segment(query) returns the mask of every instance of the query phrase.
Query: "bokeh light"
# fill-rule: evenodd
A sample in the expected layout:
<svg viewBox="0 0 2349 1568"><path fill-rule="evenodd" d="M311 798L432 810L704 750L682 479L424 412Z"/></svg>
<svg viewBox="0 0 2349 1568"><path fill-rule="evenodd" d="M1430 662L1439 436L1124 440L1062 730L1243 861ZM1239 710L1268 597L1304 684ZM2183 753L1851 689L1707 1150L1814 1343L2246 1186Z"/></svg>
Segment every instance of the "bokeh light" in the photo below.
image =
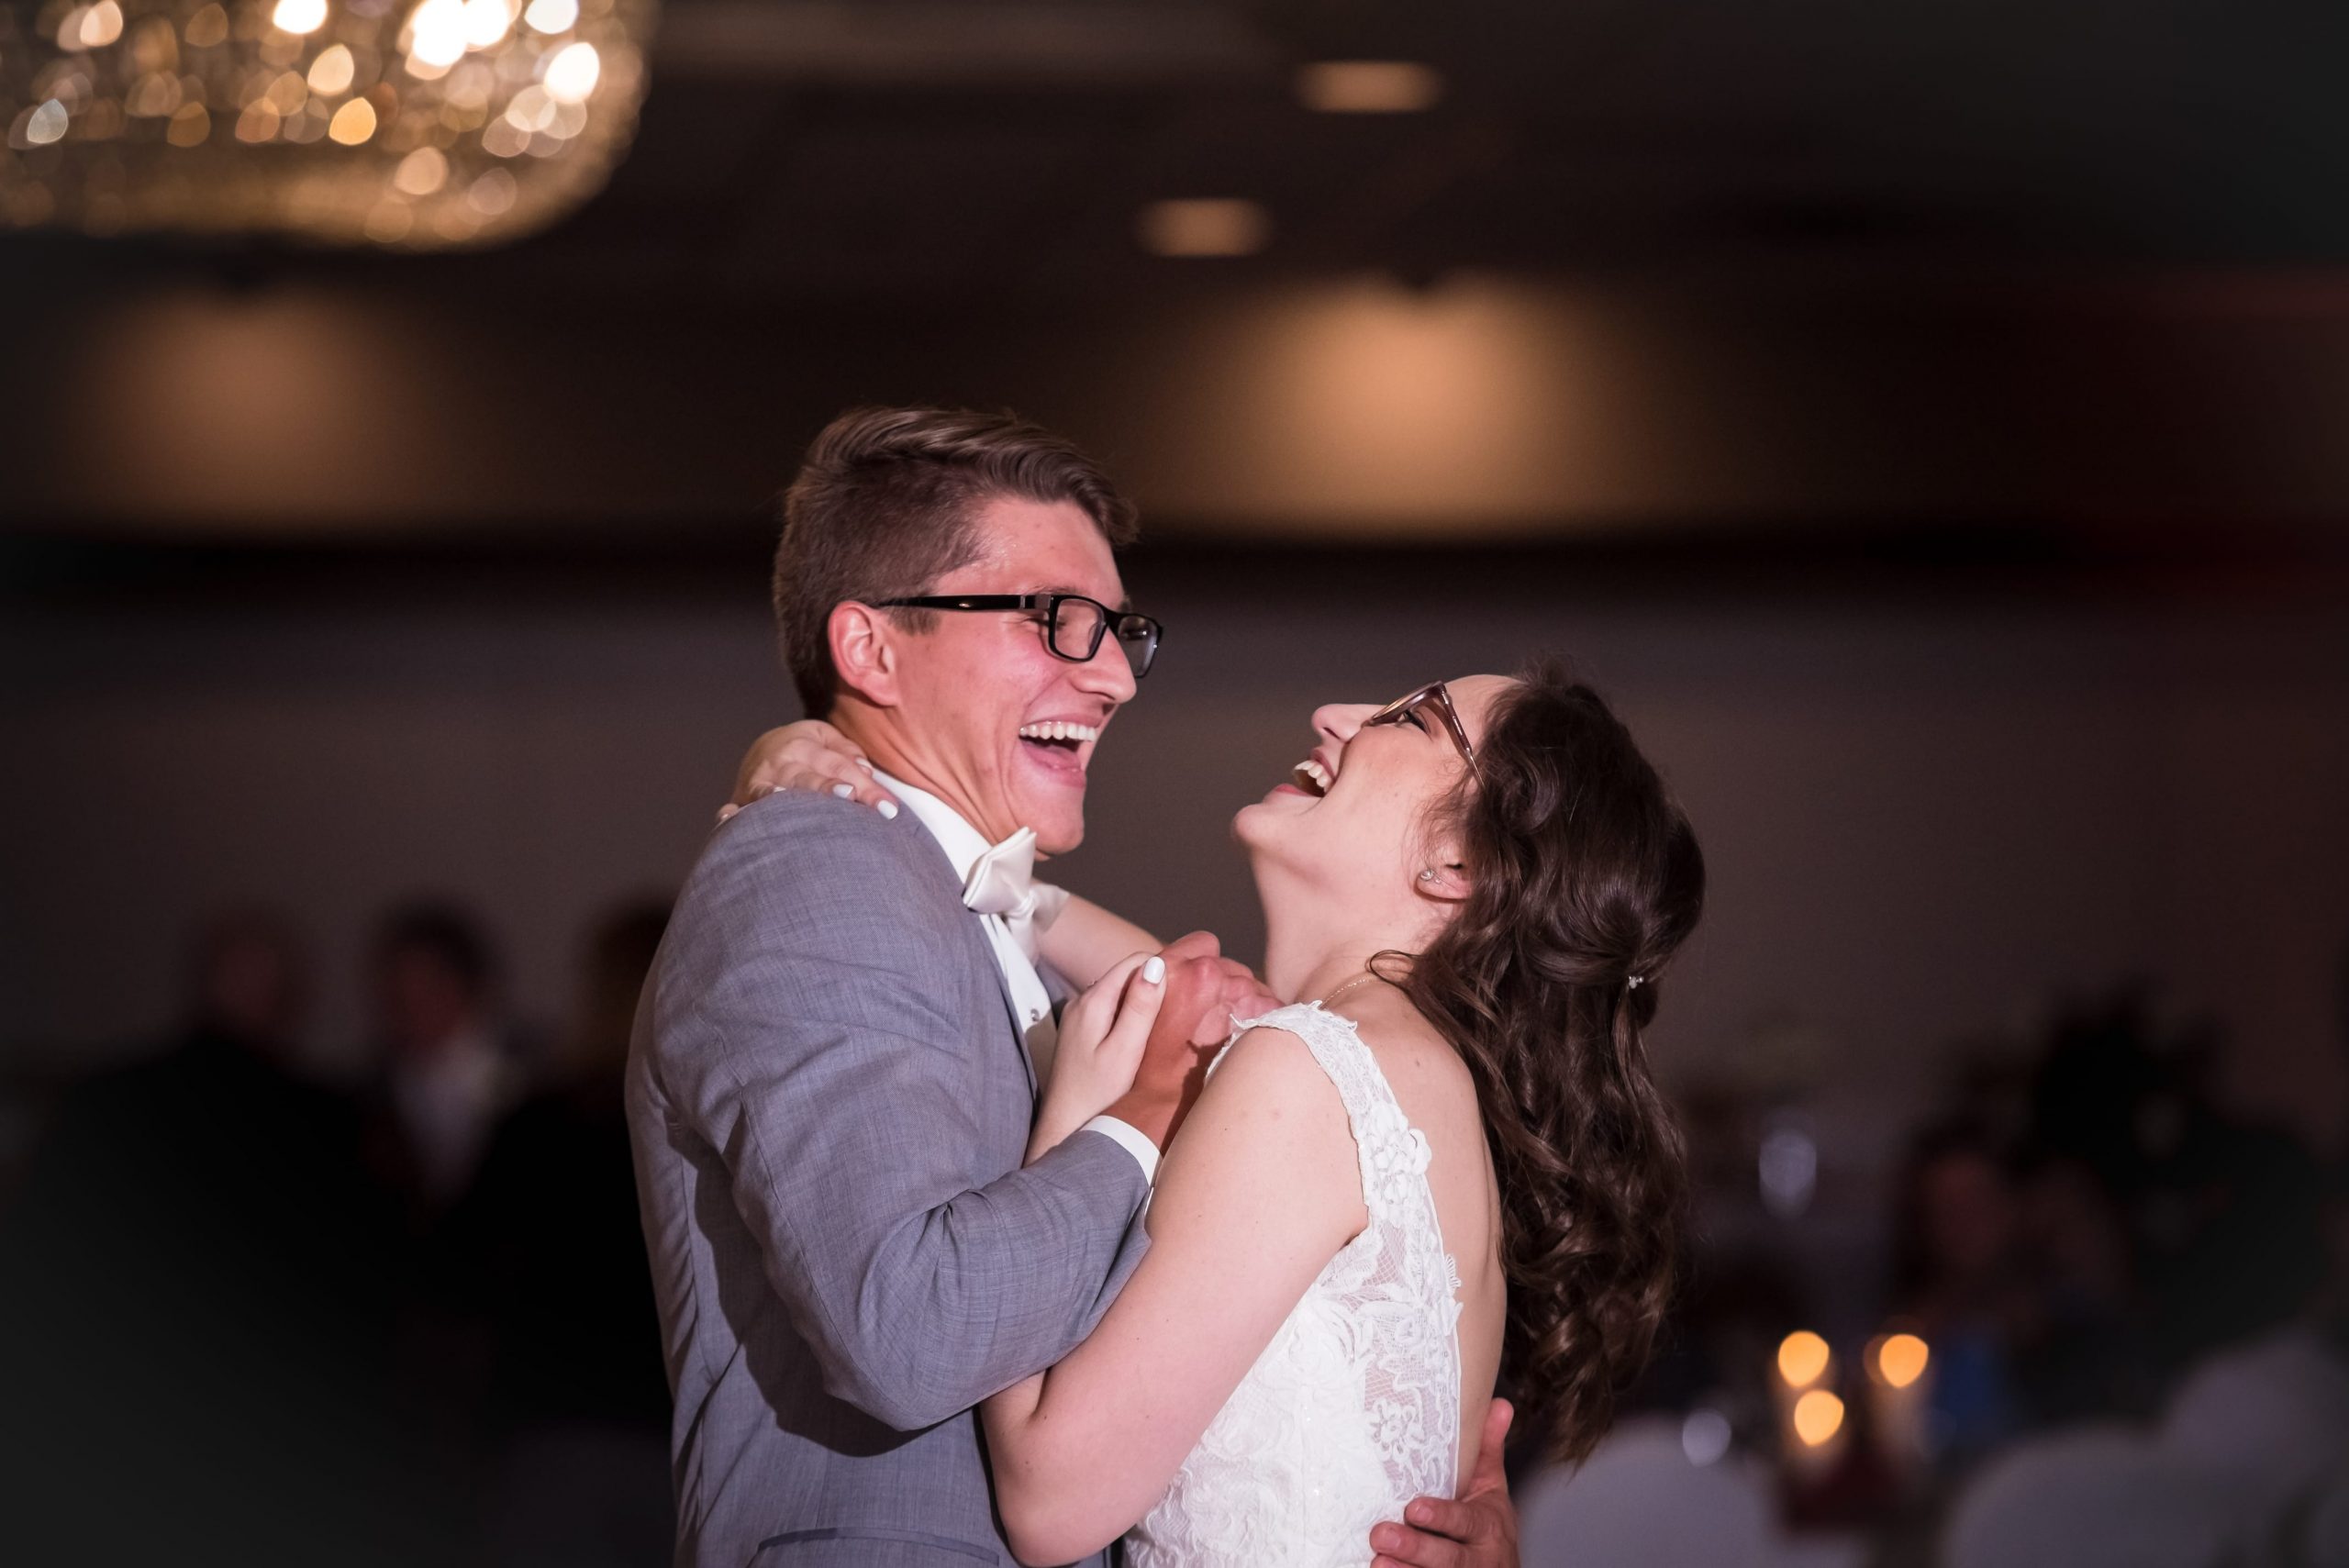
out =
<svg viewBox="0 0 2349 1568"><path fill-rule="evenodd" d="M1820 1379L1831 1364L1831 1353L1827 1341L1814 1331L1798 1330L1787 1336L1778 1348L1776 1362L1780 1377L1791 1387L1806 1387Z"/></svg>
<svg viewBox="0 0 2349 1568"><path fill-rule="evenodd" d="M657 0L96 0L95 4L43 6L36 17L0 7L0 118L15 157L0 155L0 226L282 233L317 241L440 248L509 239L547 225L596 192L633 137Z"/></svg>
<svg viewBox="0 0 2349 1568"><path fill-rule="evenodd" d="M596 87L600 72L600 60L593 44L583 42L566 45L548 61L544 69L544 86L548 95L558 103L576 105L585 102Z"/></svg>
<svg viewBox="0 0 2349 1568"><path fill-rule="evenodd" d="M1432 68L1417 62L1394 61L1333 61L1310 63L1298 70L1296 85L1299 101L1317 112L1339 114L1387 114L1422 112L1434 106L1443 97L1443 77Z"/></svg>
<svg viewBox="0 0 2349 1568"><path fill-rule="evenodd" d="M1868 1359L1872 1370L1882 1382L1894 1388L1906 1388L1922 1376L1930 1362L1930 1351L1925 1341L1914 1334L1900 1332L1883 1336L1872 1344Z"/></svg>
<svg viewBox="0 0 2349 1568"><path fill-rule="evenodd" d="M1700 1407L1690 1412L1681 1424L1681 1440L1683 1452L1691 1464L1702 1467L1715 1463L1726 1456L1731 1445L1733 1434L1731 1424L1721 1412L1709 1407Z"/></svg>
<svg viewBox="0 0 2349 1568"><path fill-rule="evenodd" d="M272 16L272 25L286 34L300 36L311 34L324 25L328 15L327 0L279 0Z"/></svg>
<svg viewBox="0 0 2349 1568"><path fill-rule="evenodd" d="M1791 1418L1797 1437L1805 1445L1815 1448L1829 1442L1842 1429L1844 1417L1844 1403L1834 1393L1822 1389L1813 1389L1804 1394L1795 1404Z"/></svg>
<svg viewBox="0 0 2349 1568"><path fill-rule="evenodd" d="M1137 235L1144 249L1157 255L1180 258L1235 257L1253 254L1268 243L1272 221L1263 206L1252 201L1232 198L1166 199L1145 206L1137 221Z"/></svg>

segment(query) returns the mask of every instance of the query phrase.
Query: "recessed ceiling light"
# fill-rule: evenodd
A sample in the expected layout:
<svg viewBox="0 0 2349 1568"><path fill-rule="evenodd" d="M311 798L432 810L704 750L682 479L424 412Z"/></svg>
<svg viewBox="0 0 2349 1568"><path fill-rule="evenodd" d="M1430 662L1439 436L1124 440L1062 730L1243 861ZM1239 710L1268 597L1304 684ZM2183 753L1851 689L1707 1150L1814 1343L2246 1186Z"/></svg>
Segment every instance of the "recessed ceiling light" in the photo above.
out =
<svg viewBox="0 0 2349 1568"><path fill-rule="evenodd" d="M1307 64L1298 70L1296 85L1298 97L1308 107L1323 113L1381 114L1421 112L1433 106L1443 95L1444 83L1442 74L1430 66L1411 61L1334 61Z"/></svg>
<svg viewBox="0 0 2349 1568"><path fill-rule="evenodd" d="M1144 206L1137 219L1136 232L1142 247L1155 254L1171 257L1228 257L1252 254L1263 249L1270 239L1271 220L1264 207L1254 201L1232 198L1163 200Z"/></svg>

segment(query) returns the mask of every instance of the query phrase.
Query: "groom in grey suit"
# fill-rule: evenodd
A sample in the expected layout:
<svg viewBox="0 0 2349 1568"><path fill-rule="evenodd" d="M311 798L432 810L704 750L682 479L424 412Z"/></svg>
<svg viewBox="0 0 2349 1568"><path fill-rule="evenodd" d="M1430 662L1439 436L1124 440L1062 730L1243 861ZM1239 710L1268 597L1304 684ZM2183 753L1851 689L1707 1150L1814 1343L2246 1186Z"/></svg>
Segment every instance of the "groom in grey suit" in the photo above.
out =
<svg viewBox="0 0 2349 1568"><path fill-rule="evenodd" d="M1091 741L1023 740L1022 728L1097 732L1134 692L1137 662L1114 621L1090 650L1071 647L1082 608L1041 629L1033 614L878 607L921 593L1068 593L1123 608L1111 546L1132 537L1131 509L1074 448L1008 418L885 409L845 416L820 436L787 498L775 593L786 651L806 706L854 737L915 811L895 817L829 796L772 795L720 828L684 890L641 1007L629 1073L629 1118L675 1405L673 1436L681 1565L1005 1562L974 1405L1066 1354L1099 1318L1145 1245L1139 1222L1158 1152L1184 1110L1190 1018L1161 1043L1132 1095L1023 1170L1052 999L1016 910L977 913L964 900L974 854L1029 828L1047 853L1075 846Z"/></svg>
<svg viewBox="0 0 2349 1568"><path fill-rule="evenodd" d="M1140 1221L1159 1154L1195 1095L1201 1048L1219 1041L1228 1004L1252 982L1174 949L1162 1016L1132 1092L1032 1164L1022 1165L1063 985L1038 962L1034 937L1050 892L1026 881L1032 854L1066 852L1081 840L1086 766L1101 732L1148 668L1158 628L1128 609L1111 549L1133 537L1132 510L1094 464L1069 444L1008 417L877 408L844 415L818 437L786 497L774 592L785 651L807 714L828 718L874 762L902 814L816 794L771 795L720 826L685 885L640 1006L627 1084L639 1187L674 1401L673 1448L680 1568L1012 1563L991 1500L977 1403L1063 1357L1099 1319L1146 1246ZM1506 1553L1405 1529L1426 1562L1514 1562ZM1505 1548L1515 1529L1504 1491L1461 1516Z"/></svg>

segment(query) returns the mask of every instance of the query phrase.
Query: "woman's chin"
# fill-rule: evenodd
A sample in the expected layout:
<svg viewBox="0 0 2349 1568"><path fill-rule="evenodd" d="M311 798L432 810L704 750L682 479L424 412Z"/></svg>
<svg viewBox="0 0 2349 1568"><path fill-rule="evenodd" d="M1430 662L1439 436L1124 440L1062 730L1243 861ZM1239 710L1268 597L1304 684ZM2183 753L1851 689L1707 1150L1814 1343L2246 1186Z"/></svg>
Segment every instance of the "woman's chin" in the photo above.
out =
<svg viewBox="0 0 2349 1568"><path fill-rule="evenodd" d="M1288 814L1276 795L1243 806L1235 813L1230 823L1231 837L1244 848L1252 851L1264 846L1277 828L1278 818Z"/></svg>
<svg viewBox="0 0 2349 1568"><path fill-rule="evenodd" d="M1262 898L1271 884L1286 885L1297 882L1305 868L1299 863L1305 848L1296 841L1293 804L1272 800L1243 806L1231 819L1231 836L1247 859L1252 879Z"/></svg>
<svg viewBox="0 0 2349 1568"><path fill-rule="evenodd" d="M1261 799L1241 808L1233 819L1234 833L1247 842L1244 835L1252 823L1259 831L1266 824L1300 816L1317 803L1317 798L1289 783L1284 782L1272 787Z"/></svg>

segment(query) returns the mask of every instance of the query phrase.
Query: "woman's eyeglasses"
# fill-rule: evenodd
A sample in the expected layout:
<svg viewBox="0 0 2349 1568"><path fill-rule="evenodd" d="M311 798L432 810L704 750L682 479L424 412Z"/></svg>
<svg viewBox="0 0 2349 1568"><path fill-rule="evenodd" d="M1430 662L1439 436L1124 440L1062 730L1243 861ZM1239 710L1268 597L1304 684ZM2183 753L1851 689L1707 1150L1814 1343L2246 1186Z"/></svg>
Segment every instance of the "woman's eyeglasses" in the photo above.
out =
<svg viewBox="0 0 2349 1568"><path fill-rule="evenodd" d="M1043 626L1047 651L1062 660L1083 664L1097 655L1104 637L1113 632L1133 675L1139 680L1149 673L1163 637L1163 625L1154 618L1135 613L1115 610L1088 596L1068 594L930 595L882 600L874 606L976 612L1028 611L1038 615Z"/></svg>
<svg viewBox="0 0 2349 1568"><path fill-rule="evenodd" d="M1419 688L1390 703L1362 721L1362 728L1402 722L1421 711L1431 712L1474 773L1476 768L1475 751L1444 682L1439 681Z"/></svg>

